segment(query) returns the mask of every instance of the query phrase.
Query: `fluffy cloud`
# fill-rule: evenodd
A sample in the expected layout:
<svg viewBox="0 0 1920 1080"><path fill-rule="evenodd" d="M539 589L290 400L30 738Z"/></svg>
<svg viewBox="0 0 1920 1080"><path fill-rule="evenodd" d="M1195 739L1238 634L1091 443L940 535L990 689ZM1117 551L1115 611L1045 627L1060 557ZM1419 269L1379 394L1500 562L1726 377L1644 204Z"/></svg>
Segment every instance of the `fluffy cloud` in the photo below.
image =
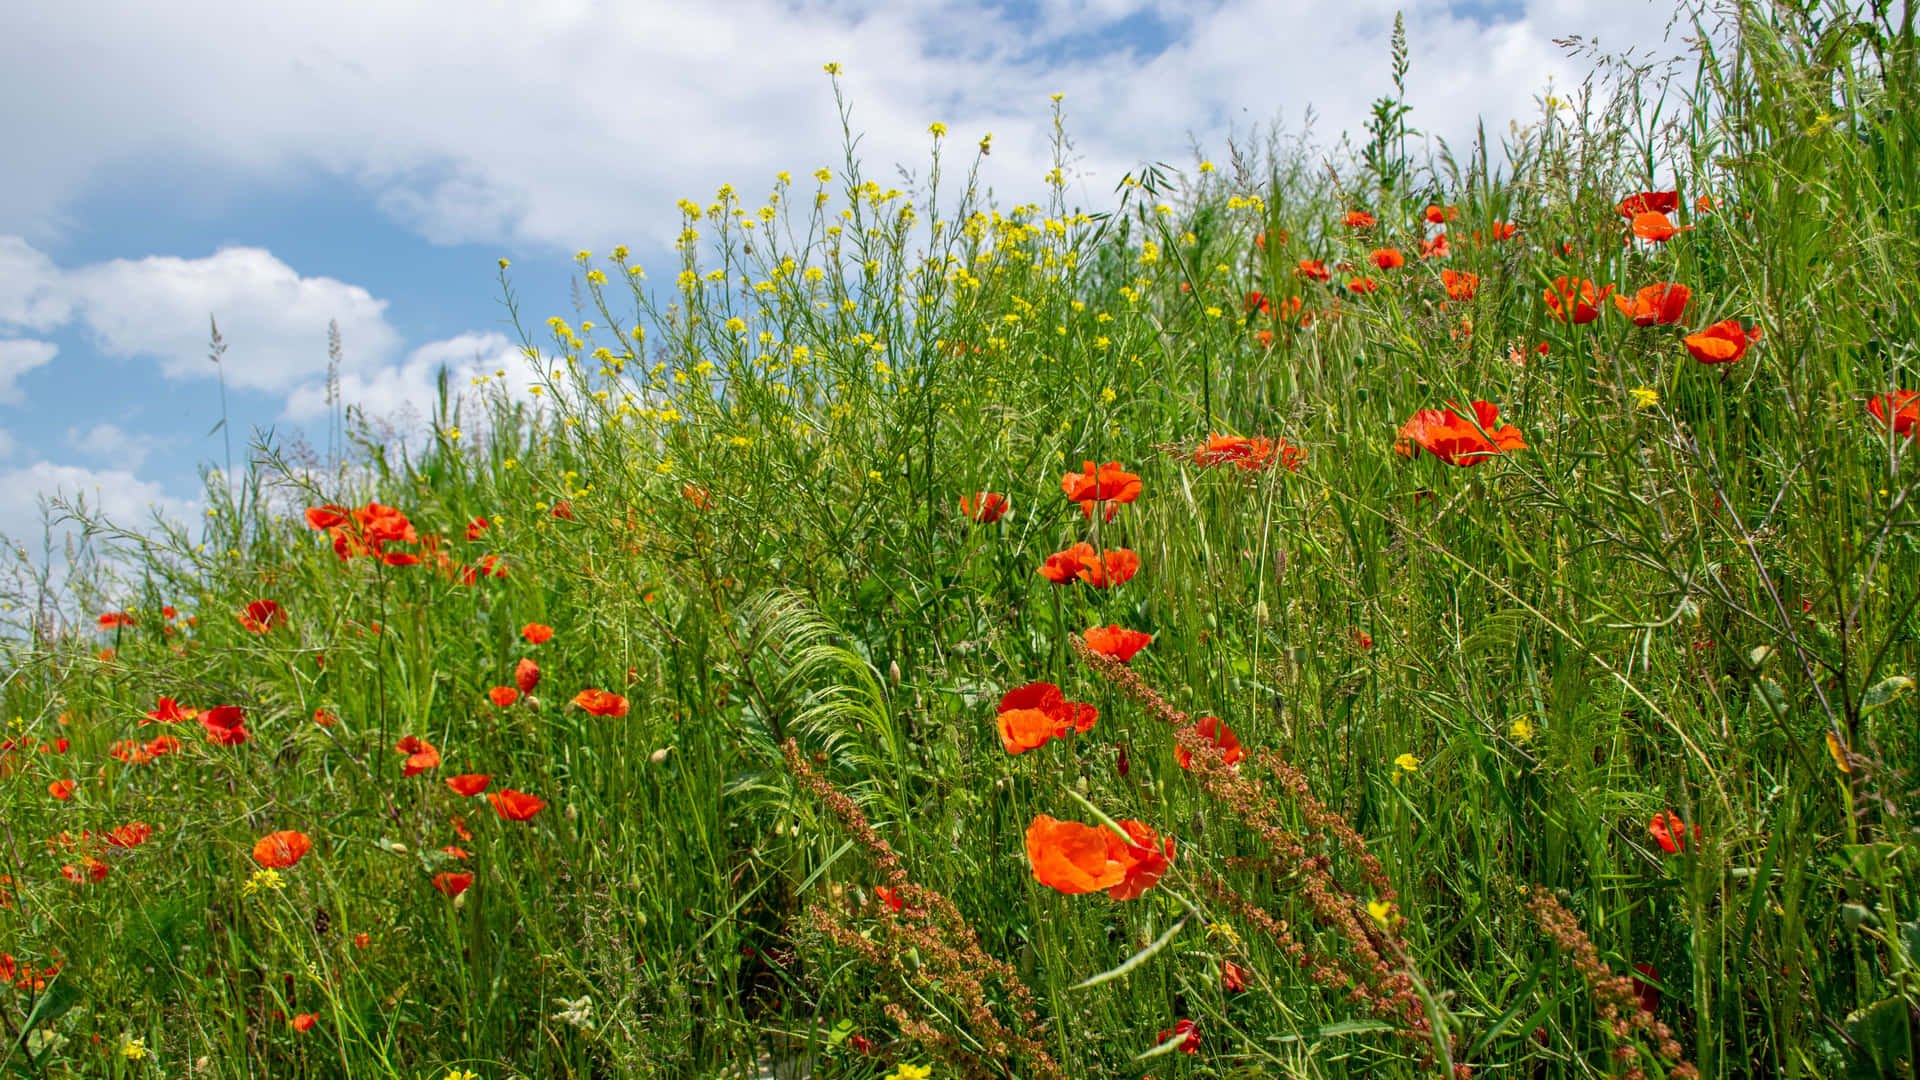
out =
<svg viewBox="0 0 1920 1080"><path fill-rule="evenodd" d="M128 431L114 424L102 422L83 430L77 427L69 429L66 436L68 445L98 459L114 462L136 471L146 460L159 443L154 437Z"/></svg>
<svg viewBox="0 0 1920 1080"><path fill-rule="evenodd" d="M28 339L0 339L0 403L17 404L24 400L17 383L21 376L50 362L57 353L57 346L51 343Z"/></svg>
<svg viewBox="0 0 1920 1080"><path fill-rule="evenodd" d="M894 161L925 164L928 122L946 121L961 152L988 129L998 136L985 179L1014 202L1037 196L1052 134L1046 94L1064 90L1079 164L1091 174L1081 200L1102 204L1121 170L1143 160L1183 160L1192 136L1215 148L1229 130L1261 127L1282 108L1297 127L1310 103L1319 110L1322 137L1357 128L1387 81L1386 35L1400 0L1358 0L1334 6L1303 0L1232 0L1204 5L1108 0L963 7L928 0L827 4L817 0L746 0L729 6L571 3L487 6L347 0L322 8L277 7L269 19L244 0L209 0L196 20L171 19L130 0L85 6L29 5L0 45L0 88L40 106L0 114L0 140L37 151L0 178L0 230L57 233L65 201L107 170L153 160L266 182L325 170L362 187L391 215L432 240L532 244L567 250L669 239L672 199L732 182L750 195L779 168L801 172L838 161L839 121L819 64L842 60L863 156L877 174ZM1413 121L1462 145L1480 114L1496 136L1511 117L1527 115L1548 77L1575 84L1586 69L1552 40L1575 32L1613 48L1661 43L1671 6L1535 0L1510 7L1426 4L1410 11ZM82 52L94 60L82 69L65 60Z"/></svg>
<svg viewBox="0 0 1920 1080"><path fill-rule="evenodd" d="M447 372L449 401L461 396L472 397L473 379L482 376L514 393L532 384L528 364L518 348L497 332L472 332L415 348L399 363L350 369L340 377L340 400L358 405L369 418L384 419L403 431L417 430L420 422L432 416L439 398L438 375L443 366ZM310 421L327 415L325 383L321 382L299 387L289 396L285 416L294 421ZM416 423L403 422L411 416Z"/></svg>
<svg viewBox="0 0 1920 1080"><path fill-rule="evenodd" d="M156 512L173 521L190 521L199 510L200 500L169 496L159 484L139 479L126 469L97 470L43 461L0 472L0 535L35 552L42 545L44 524L43 508L56 499L84 505L89 515L100 514L118 526L136 528L152 521ZM55 526L56 548L67 527Z"/></svg>

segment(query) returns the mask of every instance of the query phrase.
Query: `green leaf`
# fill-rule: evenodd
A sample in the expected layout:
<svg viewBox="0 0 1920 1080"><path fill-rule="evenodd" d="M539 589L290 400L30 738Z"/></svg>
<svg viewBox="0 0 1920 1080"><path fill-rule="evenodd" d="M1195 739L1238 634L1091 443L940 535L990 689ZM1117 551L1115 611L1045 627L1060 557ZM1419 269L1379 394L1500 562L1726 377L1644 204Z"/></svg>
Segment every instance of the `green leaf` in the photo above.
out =
<svg viewBox="0 0 1920 1080"><path fill-rule="evenodd" d="M1890 704L1912 689L1915 680L1905 676L1889 676L1866 690L1861 707L1863 712L1870 712Z"/></svg>

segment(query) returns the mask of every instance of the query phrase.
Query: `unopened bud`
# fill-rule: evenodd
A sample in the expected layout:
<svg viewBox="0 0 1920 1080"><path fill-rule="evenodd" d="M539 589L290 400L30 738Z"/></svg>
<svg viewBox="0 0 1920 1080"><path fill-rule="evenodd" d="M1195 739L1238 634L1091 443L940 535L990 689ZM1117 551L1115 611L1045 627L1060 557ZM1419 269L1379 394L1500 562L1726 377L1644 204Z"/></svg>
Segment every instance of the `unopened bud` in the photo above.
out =
<svg viewBox="0 0 1920 1080"><path fill-rule="evenodd" d="M672 748L668 746L659 748L650 755L650 760L652 764L658 765L665 762Z"/></svg>
<svg viewBox="0 0 1920 1080"><path fill-rule="evenodd" d="M578 820L579 813L576 805L569 803L564 810L564 817L570 822L574 822Z"/></svg>
<svg viewBox="0 0 1920 1080"><path fill-rule="evenodd" d="M902 672L897 660L890 661L889 677L891 685L896 688L899 686L902 680Z"/></svg>

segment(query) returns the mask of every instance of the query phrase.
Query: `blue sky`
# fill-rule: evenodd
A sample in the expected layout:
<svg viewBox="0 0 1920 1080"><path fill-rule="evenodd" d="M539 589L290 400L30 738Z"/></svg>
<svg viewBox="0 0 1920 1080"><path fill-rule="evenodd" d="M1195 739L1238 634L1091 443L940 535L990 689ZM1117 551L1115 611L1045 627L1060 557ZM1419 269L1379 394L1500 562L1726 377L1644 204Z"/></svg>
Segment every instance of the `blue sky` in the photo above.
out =
<svg viewBox="0 0 1920 1080"><path fill-rule="evenodd" d="M1190 166L1192 142L1212 150L1275 119L1295 128L1311 104L1321 144L1361 124L1368 101L1385 87L1392 3L1272 0L1172 3L1155 0L1000 0L984 4L740 0L717 12L661 2L512 4L347 0L299 11L237 0L204 0L185 8L105 0L85 6L14 3L0 48L0 91L19 106L0 115L0 140L16 150L0 179L0 533L37 544L39 496L81 492L130 524L154 506L180 518L200 512L199 467L221 459L219 392L205 354L210 311L226 337L227 410L238 451L254 428L326 443L319 397L329 318L343 326L349 394L377 415L423 414L439 362L517 365L498 301L495 260L508 257L530 321L567 313L572 252L627 244L643 266L667 268L679 197L707 200L726 182L754 202L781 169L799 175L840 162L838 119L822 63L841 62L868 175L888 178L896 161L922 166L929 122L945 122L956 151L995 135L984 177L1004 205L1039 199L1048 156L1050 93L1063 93L1087 210L1103 206L1120 174L1149 159ZM1666 5L1472 0L1408 8L1416 123L1462 142L1479 115L1493 132L1532 114L1549 78L1569 86L1584 72L1551 43L1569 33L1676 54Z"/></svg>

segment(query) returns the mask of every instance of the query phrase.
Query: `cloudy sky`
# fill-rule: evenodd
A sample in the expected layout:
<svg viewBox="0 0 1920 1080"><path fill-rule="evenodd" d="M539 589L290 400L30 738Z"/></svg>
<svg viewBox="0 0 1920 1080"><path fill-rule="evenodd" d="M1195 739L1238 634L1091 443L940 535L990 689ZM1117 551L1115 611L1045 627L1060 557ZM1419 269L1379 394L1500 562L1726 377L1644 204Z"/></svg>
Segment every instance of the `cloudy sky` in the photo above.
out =
<svg viewBox="0 0 1920 1080"><path fill-rule="evenodd" d="M1072 197L1090 211L1109 205L1120 174L1146 160L1191 166L1193 143L1222 156L1226 135L1260 131L1277 118L1295 132L1311 106L1322 145L1361 127L1368 102L1386 88L1393 5L1385 0L990 0L980 4L903 0L735 0L721 5L599 0L333 0L325 5L203 0L173 6L103 0L79 6L6 0L8 33L0 38L0 143L14 148L0 177L0 533L37 541L39 496L82 493L130 524L154 505L183 516L199 511L198 466L222 460L220 371L237 455L255 428L324 445L328 320L342 328L346 394L378 417L425 410L438 365L515 364L497 296L496 259L508 257L530 321L567 314L571 253L627 244L642 265L667 267L681 196L706 201L726 182L755 206L779 170L803 174L841 161L839 119L823 63L839 61L869 176L924 163L930 122L945 122L956 151L995 136L984 176L1004 205L1041 198L1053 93L1060 93L1081 162ZM1493 133L1532 115L1547 84L1576 85L1588 68L1553 43L1572 34L1665 57L1683 49L1669 3L1638 0L1410 0L1412 123L1461 143L1481 116ZM207 359L210 314L228 347L219 369Z"/></svg>

